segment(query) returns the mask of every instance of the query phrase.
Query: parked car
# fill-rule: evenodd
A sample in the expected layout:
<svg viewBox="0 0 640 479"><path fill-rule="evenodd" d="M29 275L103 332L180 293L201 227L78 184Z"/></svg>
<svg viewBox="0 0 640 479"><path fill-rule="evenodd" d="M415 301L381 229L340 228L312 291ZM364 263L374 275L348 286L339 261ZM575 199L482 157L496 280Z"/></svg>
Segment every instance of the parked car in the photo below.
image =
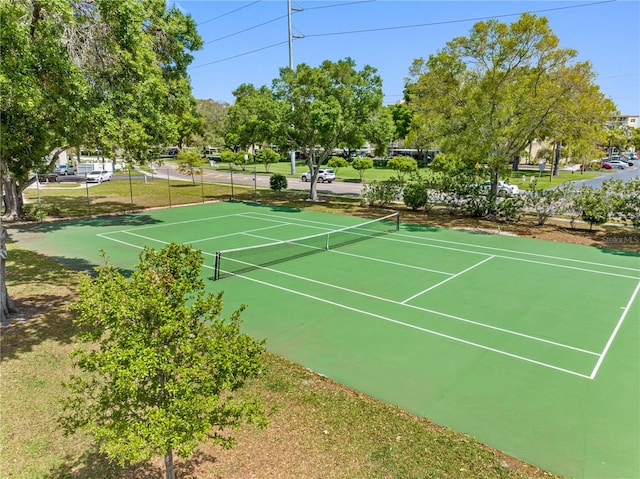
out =
<svg viewBox="0 0 640 479"><path fill-rule="evenodd" d="M614 168L620 169L624 169L628 167L629 165L624 161L620 159L611 159L606 161L606 163L607 163Z"/></svg>
<svg viewBox="0 0 640 479"><path fill-rule="evenodd" d="M317 181L321 183L326 182L330 183L335 180L336 177L333 169L319 169ZM304 182L310 181L312 178L312 173L309 171L301 175L301 180Z"/></svg>
<svg viewBox="0 0 640 479"><path fill-rule="evenodd" d="M499 180L497 184L497 192L498 196L509 196L516 195L520 193L518 186L510 184L507 180ZM491 187L491 181L486 181L478 185L480 191L485 194L489 194Z"/></svg>
<svg viewBox="0 0 640 479"><path fill-rule="evenodd" d="M112 177L112 173L107 171L99 170L93 170L86 175L86 183L101 183L104 181L110 181Z"/></svg>
<svg viewBox="0 0 640 479"><path fill-rule="evenodd" d="M600 166L605 169L609 169L608 170L613 168L611 164L605 161L604 161L602 162L601 162Z"/></svg>
<svg viewBox="0 0 640 479"><path fill-rule="evenodd" d="M56 167L53 171L53 173L59 176L74 175L76 174L76 170L75 166L63 164Z"/></svg>

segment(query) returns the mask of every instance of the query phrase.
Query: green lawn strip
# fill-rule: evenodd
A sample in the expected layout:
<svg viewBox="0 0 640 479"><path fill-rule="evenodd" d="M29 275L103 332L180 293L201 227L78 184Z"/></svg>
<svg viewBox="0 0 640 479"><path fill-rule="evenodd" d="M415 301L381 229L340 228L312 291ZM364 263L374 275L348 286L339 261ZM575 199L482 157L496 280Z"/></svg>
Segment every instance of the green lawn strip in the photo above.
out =
<svg viewBox="0 0 640 479"><path fill-rule="evenodd" d="M243 468L259 475L264 463L253 464L242 452L241 447L252 442L264 451L263 434L283 434L268 455L280 469L280 477L292 477L286 469L289 458L279 456L280 445L293 435L297 441L295 447L302 447L319 474L325 477L363 478L396 477L476 477L480 478L511 477L551 477L546 473L496 452L469 437L418 419L391 405L387 405L334 383L275 355L266 355L267 375L253 381L244 393L264 398L273 423L265 432L246 427L238 433L243 439L234 451L213 451L214 457L238 453L234 463L245 461ZM42 256L9 244L8 291L25 313L24 318L4 329L2 337L2 361L3 379L0 391L5 412L0 419L0 441L3 446L0 463L4 478L27 478L76 477L85 479L115 477L132 478L159 474L158 460L123 469L109 463L96 451L90 440L82 435L64 437L58 427L59 399L62 393L61 383L71 375L70 351L76 334L66 305L73 300L78 274ZM213 460L208 469L224 476L228 462ZM185 470L202 464L180 465Z"/></svg>

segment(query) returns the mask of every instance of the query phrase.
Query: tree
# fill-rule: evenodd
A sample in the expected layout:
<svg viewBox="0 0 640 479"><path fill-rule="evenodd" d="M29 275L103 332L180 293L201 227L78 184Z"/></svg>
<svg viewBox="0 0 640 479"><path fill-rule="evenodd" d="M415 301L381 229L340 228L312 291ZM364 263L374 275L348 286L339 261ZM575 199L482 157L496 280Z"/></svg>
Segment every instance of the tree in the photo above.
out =
<svg viewBox="0 0 640 479"><path fill-rule="evenodd" d="M263 148L258 150L255 156L256 161L260 162L260 163L264 164L266 172L269 172L270 165L279 161L280 157L278 153L273 150L269 148Z"/></svg>
<svg viewBox="0 0 640 479"><path fill-rule="evenodd" d="M343 158L334 156L330 158L327 164L328 167L334 169L337 176L339 168L347 167L348 165L347 161Z"/></svg>
<svg viewBox="0 0 640 479"><path fill-rule="evenodd" d="M373 168L373 159L361 157L357 157L352 160L351 165L354 169L358 171L360 176L360 182L363 183L364 179L365 171L368 169Z"/></svg>
<svg viewBox="0 0 640 479"><path fill-rule="evenodd" d="M34 171L50 169L65 149L86 142L109 153L116 144L129 160L146 161L150 146L178 140L188 128L194 105L186 69L192 60L191 52L203 45L192 18L184 15L176 8L167 9L164 0L80 0L71 2L52 0L24 0L20 1L0 1L0 55L0 102L0 172L6 208L2 221L13 221L24 217L22 192L38 179ZM0 288L5 289L3 276Z"/></svg>
<svg viewBox="0 0 640 479"><path fill-rule="evenodd" d="M405 102L387 106L392 114L395 129L394 132L394 139L400 140L401 139L405 139L409 133L413 115L413 111L408 108Z"/></svg>
<svg viewBox="0 0 640 479"><path fill-rule="evenodd" d="M288 188L288 184L286 176L278 173L274 173L270 178L270 189L278 193L284 189Z"/></svg>
<svg viewBox="0 0 640 479"><path fill-rule="evenodd" d="M319 167L331 156L336 147L342 144L350 145L365 138L366 127L382 107L382 82L375 69L367 65L361 71L357 71L353 60L348 58L335 63L326 60L317 68L311 67L303 63L298 65L295 70L284 68L280 70L280 77L273 82L273 93L281 106L283 130L291 149L306 153L308 167L312 174L309 198L317 201L317 181Z"/></svg>
<svg viewBox="0 0 640 479"><path fill-rule="evenodd" d="M441 150L456 154L472 164L487 164L491 182L491 193L495 198L499 176L507 171L509 166L534 138L550 137L557 142L556 133L564 126L585 121L603 123L600 115L595 121L589 112L572 110L572 116L568 117L562 114L575 98L572 94L574 86L584 97L580 104L598 105L603 99L592 79L591 66L587 63L572 63L578 54L573 50L559 48L559 40L550 29L546 18L524 13L517 21L509 25L493 20L475 23L468 37L453 38L439 53L430 56L426 62L422 59L415 60L406 87L408 106L415 112L410 129L420 128L419 123L427 123L436 136Z"/></svg>
<svg viewBox="0 0 640 479"><path fill-rule="evenodd" d="M370 122L365 126L364 133L367 140L374 145L374 154L377 156L382 156L386 155L388 145L394 138L395 127L391 110L387 107L383 107L372 117Z"/></svg>
<svg viewBox="0 0 640 479"><path fill-rule="evenodd" d="M189 246L171 243L158 252L145 247L129 281L111 264L98 267L96 277L84 276L79 285L79 299L74 308L78 313L76 322L83 332L82 339L86 344L75 347L73 356L81 374L73 377L66 385L69 394L64 400L63 425L66 433L84 429L94 436L101 451L122 464L134 463L162 453L165 457L166 479L174 479L173 452L185 457L208 436L217 444L232 448L234 438L224 435L224 429L248 422L264 427L266 423L261 405L257 402L236 399L232 393L242 387L246 380L262 372L261 357L264 351L264 341L259 342L240 332L240 310L234 311L228 321L219 317L222 310L222 294L205 294L201 271L203 254Z"/></svg>
<svg viewBox="0 0 640 479"><path fill-rule="evenodd" d="M579 190L573 202L580 212L582 220L590 224L590 232L594 225L604 224L609 219L610 209L608 204L606 190L605 188L595 189L584 184Z"/></svg>
<svg viewBox="0 0 640 479"><path fill-rule="evenodd" d="M222 147L224 144L224 138L229 108L229 104L225 102L219 102L209 99L207 100L197 100L197 111L202 119L202 130L201 134L194 137L194 143L203 148L214 147Z"/></svg>
<svg viewBox="0 0 640 479"><path fill-rule="evenodd" d="M408 173L416 172L418 170L418 166L417 161L413 158L405 156L397 156L390 159L387 163L387 167L395 171L401 181L403 181Z"/></svg>
<svg viewBox="0 0 640 479"><path fill-rule="evenodd" d="M279 106L276 102L270 89L265 86L256 89L252 84L243 84L234 91L235 101L228 111L228 118L225 139L227 146L234 149L248 149L254 145L271 144L277 140L280 123Z"/></svg>
<svg viewBox="0 0 640 479"><path fill-rule="evenodd" d="M194 110L194 105L186 69L192 59L190 52L203 44L195 29L195 22L175 8L167 9L163 0L105 0L66 2L51 0L25 0L18 2L0 2L0 15L2 19L0 77L2 84L2 111L0 117L0 170L9 208L4 217L8 220L22 217L22 191L36 180L34 171L52 167L61 151L85 142L110 153L116 144L128 159L144 160L151 145L175 141L186 131Z"/></svg>
<svg viewBox="0 0 640 479"><path fill-rule="evenodd" d="M202 159L199 152L193 149L181 149L176 158L178 165L178 171L183 174L192 176L192 183L195 184L195 174L199 174L201 171L202 163Z"/></svg>

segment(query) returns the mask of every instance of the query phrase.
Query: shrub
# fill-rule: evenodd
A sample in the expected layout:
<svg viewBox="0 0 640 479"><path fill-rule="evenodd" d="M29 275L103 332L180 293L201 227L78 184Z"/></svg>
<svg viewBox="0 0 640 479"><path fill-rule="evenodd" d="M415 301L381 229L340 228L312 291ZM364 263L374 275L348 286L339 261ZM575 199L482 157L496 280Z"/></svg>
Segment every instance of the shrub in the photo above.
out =
<svg viewBox="0 0 640 479"><path fill-rule="evenodd" d="M343 158L334 156L329 159L327 166L330 168L334 169L337 176L338 171L340 168L347 167L348 165L347 161Z"/></svg>
<svg viewBox="0 0 640 479"><path fill-rule="evenodd" d="M390 159L387 163L387 167L393 170L397 173L399 179L404 180L407 173L414 172L418 170L418 165L417 161L413 158L406 156L397 156Z"/></svg>
<svg viewBox="0 0 640 479"><path fill-rule="evenodd" d="M575 205L579 210L583 221L588 222L591 230L594 225L604 224L609 218L610 209L607 201L606 188L595 189L589 186L582 185L575 199Z"/></svg>
<svg viewBox="0 0 640 479"><path fill-rule="evenodd" d="M270 178L270 189L276 192L279 192L288 187L288 182L286 176L278 173L274 173Z"/></svg>
<svg viewBox="0 0 640 479"><path fill-rule="evenodd" d="M427 182L421 179L408 182L403 189L403 200L406 206L411 208L414 212L420 208L431 209L427 208L429 204L429 199L428 186Z"/></svg>
<svg viewBox="0 0 640 479"><path fill-rule="evenodd" d="M384 181L374 181L364 186L361 198L361 202L366 205L385 206L399 200L402 196L402 182L395 180L386 180Z"/></svg>
<svg viewBox="0 0 640 479"><path fill-rule="evenodd" d="M360 176L360 181L364 183L364 178L365 170L373 167L373 160L369 158L365 158L357 157L359 158L354 158L352 162L351 161L351 166L359 172Z"/></svg>

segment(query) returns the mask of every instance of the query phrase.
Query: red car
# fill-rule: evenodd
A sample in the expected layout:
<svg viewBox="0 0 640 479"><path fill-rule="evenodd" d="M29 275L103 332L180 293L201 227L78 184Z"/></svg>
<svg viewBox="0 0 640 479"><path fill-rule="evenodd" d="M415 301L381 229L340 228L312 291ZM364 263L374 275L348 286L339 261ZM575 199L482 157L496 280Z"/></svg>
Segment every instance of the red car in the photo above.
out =
<svg viewBox="0 0 640 479"><path fill-rule="evenodd" d="M605 169L611 169L613 168L611 164L607 162L603 162L602 164L601 162L601 167Z"/></svg>

